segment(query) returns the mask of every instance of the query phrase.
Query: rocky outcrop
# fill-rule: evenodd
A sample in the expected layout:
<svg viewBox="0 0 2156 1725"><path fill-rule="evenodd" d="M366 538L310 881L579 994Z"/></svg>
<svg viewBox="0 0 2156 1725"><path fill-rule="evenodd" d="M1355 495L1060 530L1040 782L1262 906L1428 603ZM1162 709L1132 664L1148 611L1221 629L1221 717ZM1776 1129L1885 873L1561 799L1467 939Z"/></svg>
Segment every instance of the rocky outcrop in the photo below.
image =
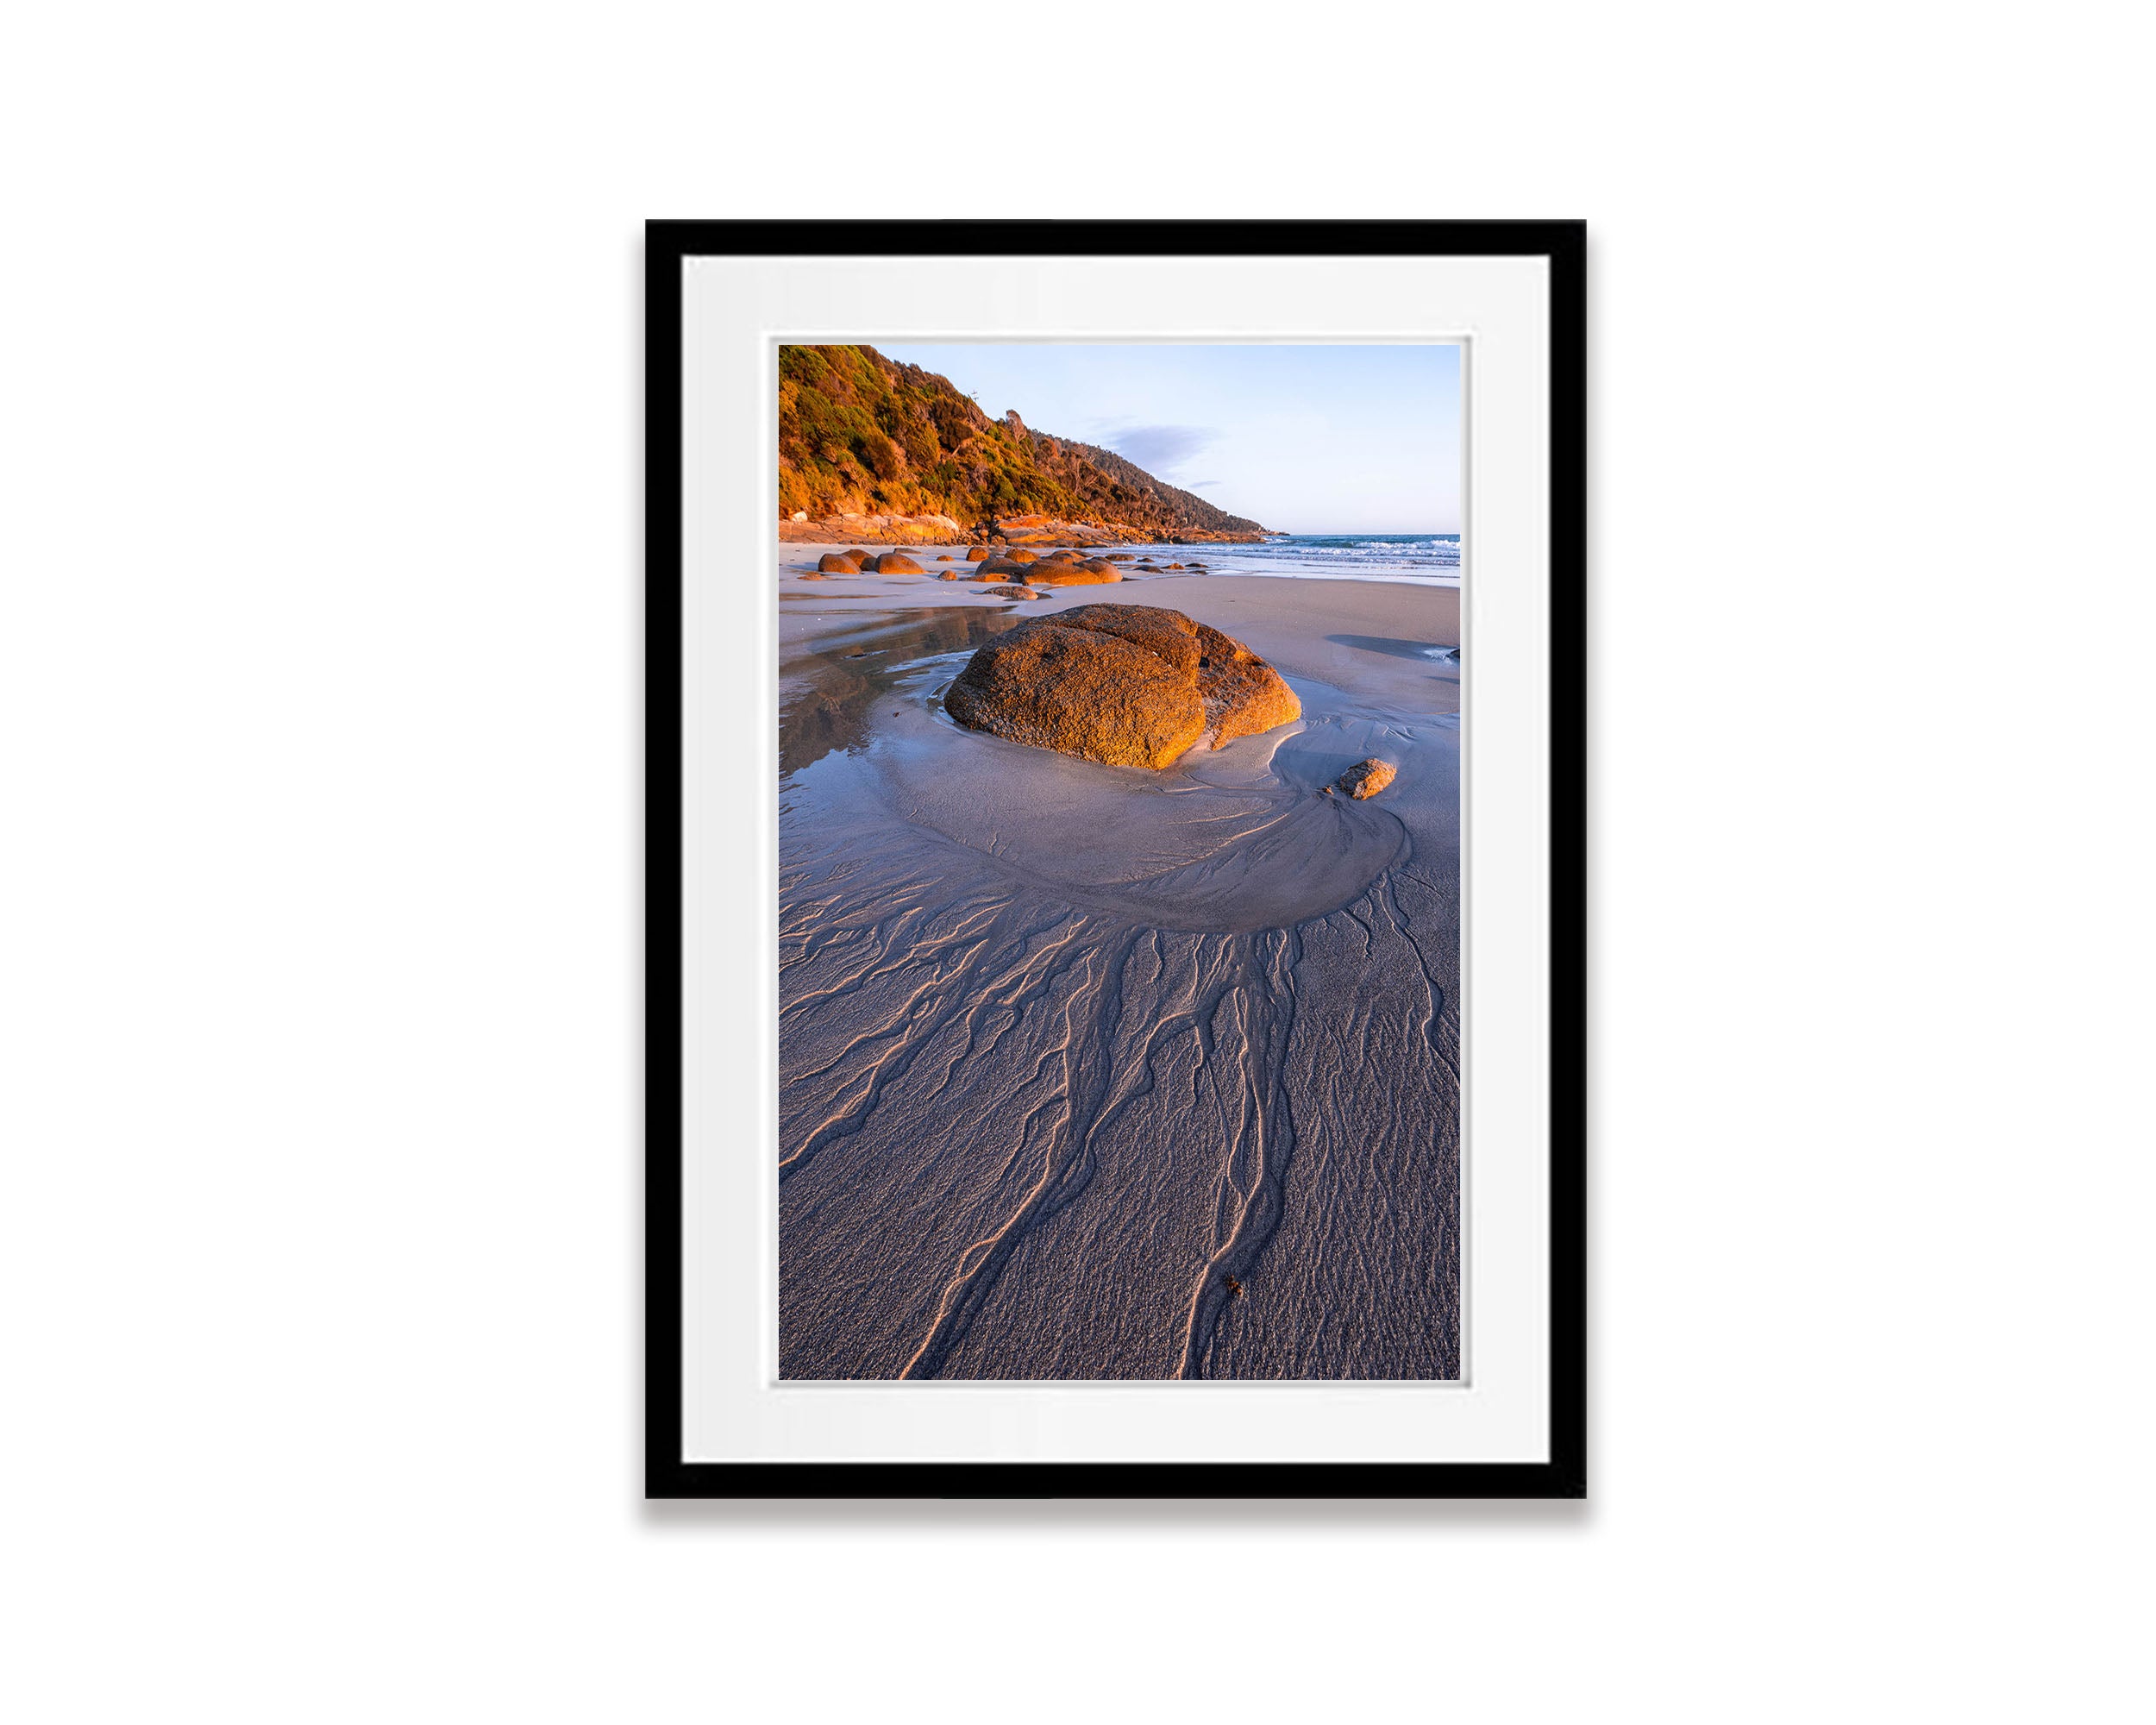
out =
<svg viewBox="0 0 2156 1725"><path fill-rule="evenodd" d="M1000 518L996 523L997 530L1012 545L1096 545L1117 543L1125 536L1105 525L1038 515L1022 515Z"/></svg>
<svg viewBox="0 0 2156 1725"><path fill-rule="evenodd" d="M782 538L800 542L867 537L891 543L982 546L997 535L1035 543L1189 543L1198 540L1257 541L1265 530L1153 476L1112 451L1031 430L1015 413L995 420L947 379L892 360L867 346L784 345L779 349L777 509Z"/></svg>
<svg viewBox="0 0 2156 1725"><path fill-rule="evenodd" d="M946 709L958 723L1012 740L1110 764L1164 768L1205 737L1215 744L1267 730L1300 717L1300 702L1279 674L1242 644L1216 630L1165 608L1112 604L1089 605L1027 621L980 648L943 698Z"/></svg>
<svg viewBox="0 0 2156 1725"><path fill-rule="evenodd" d="M951 517L941 514L872 514L848 513L784 519L778 525L781 542L817 543L862 537L893 543L956 544L965 541L970 530Z"/></svg>
<svg viewBox="0 0 2156 1725"><path fill-rule="evenodd" d="M1359 800L1366 800L1376 795L1392 783L1396 775L1396 768L1391 763L1370 757L1346 769L1329 789Z"/></svg>

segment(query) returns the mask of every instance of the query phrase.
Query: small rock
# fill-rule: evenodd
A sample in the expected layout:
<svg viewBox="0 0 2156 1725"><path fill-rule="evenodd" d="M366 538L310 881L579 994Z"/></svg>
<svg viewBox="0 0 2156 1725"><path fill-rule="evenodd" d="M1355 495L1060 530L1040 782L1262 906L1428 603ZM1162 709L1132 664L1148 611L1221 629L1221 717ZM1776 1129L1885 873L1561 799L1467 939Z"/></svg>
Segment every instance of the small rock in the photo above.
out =
<svg viewBox="0 0 2156 1725"><path fill-rule="evenodd" d="M1352 766L1341 775L1332 787L1357 800L1366 800L1377 794L1393 782L1397 770L1394 764L1371 757Z"/></svg>

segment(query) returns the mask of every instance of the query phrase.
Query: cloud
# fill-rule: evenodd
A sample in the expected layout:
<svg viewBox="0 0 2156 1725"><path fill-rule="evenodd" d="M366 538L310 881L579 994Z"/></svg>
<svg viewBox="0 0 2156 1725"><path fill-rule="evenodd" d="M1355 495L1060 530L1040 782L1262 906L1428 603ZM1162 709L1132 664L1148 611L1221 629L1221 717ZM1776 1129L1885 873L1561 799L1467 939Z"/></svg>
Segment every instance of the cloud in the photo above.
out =
<svg viewBox="0 0 2156 1725"><path fill-rule="evenodd" d="M1175 468L1218 441L1220 434L1213 428L1181 425L1152 425L1125 423L1107 428L1101 435L1101 441L1118 454L1158 477L1171 478Z"/></svg>
<svg viewBox="0 0 2156 1725"><path fill-rule="evenodd" d="M1216 487L1223 482L1216 480L1191 480L1182 481L1182 488L1194 490Z"/></svg>

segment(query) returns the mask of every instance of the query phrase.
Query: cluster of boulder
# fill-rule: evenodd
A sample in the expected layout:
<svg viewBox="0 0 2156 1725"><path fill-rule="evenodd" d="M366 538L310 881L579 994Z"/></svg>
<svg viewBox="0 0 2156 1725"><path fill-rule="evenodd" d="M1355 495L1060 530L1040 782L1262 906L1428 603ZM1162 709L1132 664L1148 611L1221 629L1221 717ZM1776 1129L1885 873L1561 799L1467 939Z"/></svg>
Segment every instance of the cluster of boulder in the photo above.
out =
<svg viewBox="0 0 2156 1725"><path fill-rule="evenodd" d="M1101 603L1028 620L981 647L943 698L946 710L959 724L1011 740L1109 764L1166 768L1203 737L1214 746L1299 718L1300 700L1279 674L1238 642L1175 611L1157 607Z"/></svg>
<svg viewBox="0 0 2156 1725"><path fill-rule="evenodd" d="M1134 554L1127 552L1088 555L1085 550L1066 547L1043 551L998 543L968 546L963 560L976 566L968 572L956 567L931 572L943 580L968 580L984 584L982 596L1014 600L1038 599L1056 587L1119 582L1127 578L1120 565L1134 563ZM897 549L880 555L857 547L822 555L815 571L803 573L799 579L812 580L853 574L927 575L932 573ZM1150 574L1184 569L1183 564L1157 565L1148 556L1136 563L1131 574ZM959 559L948 553L937 557L936 562L956 564Z"/></svg>
<svg viewBox="0 0 2156 1725"><path fill-rule="evenodd" d="M893 574L924 574L924 568L912 558L895 550L878 555L862 549L851 549L843 552L826 554L819 560L818 573L824 574L849 574L864 573Z"/></svg>
<svg viewBox="0 0 2156 1725"><path fill-rule="evenodd" d="M1119 581L1124 576L1112 561L1101 557L1087 557L1078 552L1064 549L1043 555L1020 549L985 558L971 576L975 580L1006 580L1014 576L1035 586L1094 584Z"/></svg>
<svg viewBox="0 0 2156 1725"><path fill-rule="evenodd" d="M969 580L983 583L987 593L1009 599L1031 599L1044 597L1043 590L1058 586L1116 582L1125 578L1118 564L1131 560L1128 552L1110 557L1090 555L1067 547L1043 553L1019 547L1006 550L986 545L968 548L964 559L976 566L969 572L955 567L932 572L943 580ZM931 571L898 549L878 555L857 547L822 555L815 571L804 573L799 579L811 580L862 574L928 575ZM938 563L956 563L956 558L946 554L936 559Z"/></svg>

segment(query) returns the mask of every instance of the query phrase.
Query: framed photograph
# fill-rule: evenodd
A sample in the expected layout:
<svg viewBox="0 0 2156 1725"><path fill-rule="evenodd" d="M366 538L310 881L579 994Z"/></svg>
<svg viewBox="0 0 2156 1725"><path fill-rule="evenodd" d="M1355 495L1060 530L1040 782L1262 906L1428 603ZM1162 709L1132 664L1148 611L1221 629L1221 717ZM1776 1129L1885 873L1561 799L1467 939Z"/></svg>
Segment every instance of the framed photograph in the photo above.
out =
<svg viewBox="0 0 2156 1725"><path fill-rule="evenodd" d="M1575 223L658 223L649 229L647 1491L649 1496L1580 1496L1585 1494L1584 778L1585 228Z"/></svg>

